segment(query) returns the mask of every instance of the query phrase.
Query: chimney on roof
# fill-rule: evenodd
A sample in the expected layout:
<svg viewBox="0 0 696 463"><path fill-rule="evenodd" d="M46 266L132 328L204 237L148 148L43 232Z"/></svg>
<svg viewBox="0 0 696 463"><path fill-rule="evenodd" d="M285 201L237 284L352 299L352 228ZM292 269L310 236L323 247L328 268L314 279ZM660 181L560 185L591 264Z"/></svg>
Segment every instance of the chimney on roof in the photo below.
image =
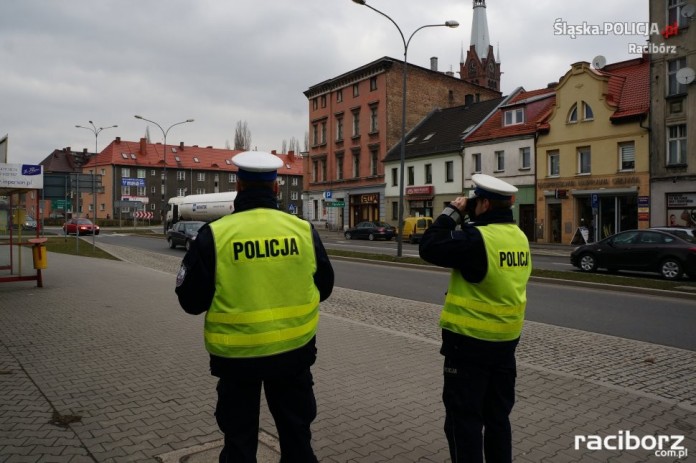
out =
<svg viewBox="0 0 696 463"><path fill-rule="evenodd" d="M179 148L182 152L184 149L184 142L182 142L184 141L180 142Z"/></svg>
<svg viewBox="0 0 696 463"><path fill-rule="evenodd" d="M430 60L430 69L433 71L438 71L438 57L431 57Z"/></svg>
<svg viewBox="0 0 696 463"><path fill-rule="evenodd" d="M271 150L271 154L276 155L277 154L276 150Z"/></svg>
<svg viewBox="0 0 696 463"><path fill-rule="evenodd" d="M288 159L290 163L293 163L295 159L295 155L294 150L289 150L288 153Z"/></svg>
<svg viewBox="0 0 696 463"><path fill-rule="evenodd" d="M147 153L147 139L143 137L141 138L140 139L140 152L142 155L146 155Z"/></svg>
<svg viewBox="0 0 696 463"><path fill-rule="evenodd" d="M83 148L83 154L87 155L88 154L88 150L87 148Z"/></svg>
<svg viewBox="0 0 696 463"><path fill-rule="evenodd" d="M547 88L552 89L557 87L558 86L558 82L551 82L547 84Z"/></svg>
<svg viewBox="0 0 696 463"><path fill-rule="evenodd" d="M214 147L211 145L209 146L208 146L205 148L211 149Z"/></svg>
<svg viewBox="0 0 696 463"><path fill-rule="evenodd" d="M120 144L121 140L121 137L119 136L118 135L115 139L116 144Z"/></svg>

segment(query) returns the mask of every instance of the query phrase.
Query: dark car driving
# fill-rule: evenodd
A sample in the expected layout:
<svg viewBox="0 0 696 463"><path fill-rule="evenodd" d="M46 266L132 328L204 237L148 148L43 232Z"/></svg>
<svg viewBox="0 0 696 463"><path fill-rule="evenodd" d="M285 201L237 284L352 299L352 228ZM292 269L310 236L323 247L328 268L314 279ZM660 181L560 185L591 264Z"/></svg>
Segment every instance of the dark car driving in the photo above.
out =
<svg viewBox="0 0 696 463"><path fill-rule="evenodd" d="M347 239L367 239L371 240L380 239L391 240L396 234L396 228L386 222L376 221L365 221L359 223L354 227L349 229L344 232L344 237Z"/></svg>
<svg viewBox="0 0 696 463"><path fill-rule="evenodd" d="M571 264L586 272L593 272L600 268L606 269L611 272L622 270L653 272L658 273L665 279L674 280L682 277L686 273L691 279L696 279L696 241L681 237L664 231L648 229L649 230L629 230L618 233L596 243L583 245L575 249L570 256Z"/></svg>
<svg viewBox="0 0 696 463"><path fill-rule="evenodd" d="M173 249L179 246L184 246L187 251L189 250L190 244L196 237L199 230L206 222L200 221L179 221L170 228L167 232L167 236L166 238L170 248Z"/></svg>

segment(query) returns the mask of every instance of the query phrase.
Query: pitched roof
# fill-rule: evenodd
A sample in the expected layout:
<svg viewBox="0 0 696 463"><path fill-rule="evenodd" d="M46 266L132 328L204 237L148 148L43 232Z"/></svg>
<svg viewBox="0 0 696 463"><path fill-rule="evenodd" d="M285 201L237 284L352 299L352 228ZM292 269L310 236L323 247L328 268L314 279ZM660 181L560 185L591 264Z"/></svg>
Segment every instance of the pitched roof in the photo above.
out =
<svg viewBox="0 0 696 463"><path fill-rule="evenodd" d="M606 98L607 103L617 108L610 119L615 122L621 119L647 115L650 107L650 63L646 56L621 62L610 64L599 70L592 70L600 75L607 76L608 80Z"/></svg>
<svg viewBox="0 0 696 463"><path fill-rule="evenodd" d="M443 109L436 109L427 116L413 129L405 136L407 140L405 158L410 159L428 155L457 151L461 149L462 139L465 135L494 111L505 98L502 97L472 104ZM401 143L399 142L389 151L384 160L385 162L399 160Z"/></svg>
<svg viewBox="0 0 696 463"><path fill-rule="evenodd" d="M505 104L501 106L495 113L478 128L465 139L467 143L510 137L534 134L539 129L539 124L553 108L555 104L555 88L544 88L530 91L526 91L522 89ZM517 108L524 108L524 123L504 126L504 117L505 111Z"/></svg>
<svg viewBox="0 0 696 463"><path fill-rule="evenodd" d="M164 147L162 143L149 143L143 138L136 142L122 140L118 137L97 155L90 157L84 167L110 165L142 167L164 167ZM243 150L220 149L211 147L187 146L181 143L177 145L166 144L166 162L167 168L176 169L213 170L224 172L235 172L239 169L231 162L231 158ZM271 152L281 158L284 162L284 167L277 172L281 175L303 175L304 171L300 156L293 155L295 153L281 154Z"/></svg>

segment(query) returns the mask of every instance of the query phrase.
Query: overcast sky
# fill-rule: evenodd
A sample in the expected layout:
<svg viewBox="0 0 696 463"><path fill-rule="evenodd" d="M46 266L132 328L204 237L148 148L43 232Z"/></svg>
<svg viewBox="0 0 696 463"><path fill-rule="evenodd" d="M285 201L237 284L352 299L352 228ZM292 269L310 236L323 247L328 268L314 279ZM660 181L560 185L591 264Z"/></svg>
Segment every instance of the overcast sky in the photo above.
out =
<svg viewBox="0 0 696 463"><path fill-rule="evenodd" d="M102 132L98 138L99 151L118 135L124 140L138 140L150 125L151 142L162 142L162 132L157 127L132 117L137 114L157 122L166 130L172 124L191 118L196 122L173 127L167 136L167 143L220 147L233 144L236 121L246 121L252 137L252 147L267 151L281 149L283 140L298 139L302 144L308 128L308 104L303 92L309 87L384 56L403 59L403 44L395 26L374 11L347 0L5 0L0 7L0 137L9 134L8 163L38 163L55 149L94 150L95 134L74 125L119 126ZM629 53L629 43L646 44L645 35L566 36L553 33L557 18L569 25L648 22L648 0L487 0L487 16L491 44L500 49L503 94L521 86L530 91L558 80L574 62L589 61L601 53L610 63L638 57ZM409 45L408 62L429 68L431 56L438 56L440 71L458 71L462 45L469 47L473 9L471 0L367 0L397 22L407 38L419 26L457 20L460 28L430 28L419 31Z"/></svg>

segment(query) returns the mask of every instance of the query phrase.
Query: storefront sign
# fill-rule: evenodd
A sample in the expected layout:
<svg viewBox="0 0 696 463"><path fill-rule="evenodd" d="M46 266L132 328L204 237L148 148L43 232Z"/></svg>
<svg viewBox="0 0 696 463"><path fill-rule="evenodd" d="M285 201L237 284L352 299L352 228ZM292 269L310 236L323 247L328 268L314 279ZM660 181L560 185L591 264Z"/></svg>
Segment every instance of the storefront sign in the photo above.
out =
<svg viewBox="0 0 696 463"><path fill-rule="evenodd" d="M377 204L379 199L379 195L376 193L372 193L374 194L366 194L360 195L360 203L365 204Z"/></svg>
<svg viewBox="0 0 696 463"><path fill-rule="evenodd" d="M434 193L434 188L431 184L430 186L423 186L407 187L405 191L405 195L428 195L432 196Z"/></svg>

